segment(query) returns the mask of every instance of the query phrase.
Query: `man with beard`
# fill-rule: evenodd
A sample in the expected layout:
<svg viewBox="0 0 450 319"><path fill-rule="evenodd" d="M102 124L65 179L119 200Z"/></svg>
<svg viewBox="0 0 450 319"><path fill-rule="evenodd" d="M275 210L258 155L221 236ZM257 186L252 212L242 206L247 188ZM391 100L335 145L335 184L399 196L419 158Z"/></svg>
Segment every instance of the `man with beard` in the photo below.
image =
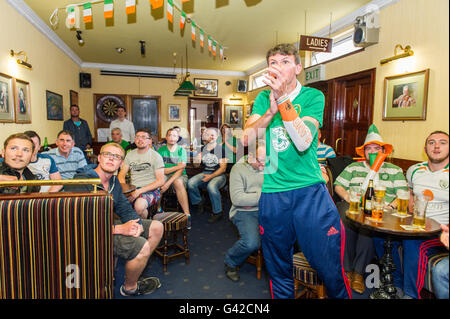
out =
<svg viewBox="0 0 450 319"><path fill-rule="evenodd" d="M127 200L134 203L134 208L141 218L147 218L148 214L147 208L156 204L161 197L160 191L160 187L164 185L164 163L162 157L155 151L151 149L152 143L152 133L147 129L143 128L136 131L135 142L137 148L127 153L125 159L118 176L121 183L125 183L125 177L130 170L131 176L131 184L135 185L137 189L131 193Z"/></svg>
<svg viewBox="0 0 450 319"><path fill-rule="evenodd" d="M10 135L5 141L2 152L2 156L4 160L0 165L0 181L32 180L36 179L32 172L27 167L31 160L35 148L33 141L26 135L22 133ZM37 192L40 190L39 186L26 186L22 187L0 187L0 194L8 194L18 193Z"/></svg>

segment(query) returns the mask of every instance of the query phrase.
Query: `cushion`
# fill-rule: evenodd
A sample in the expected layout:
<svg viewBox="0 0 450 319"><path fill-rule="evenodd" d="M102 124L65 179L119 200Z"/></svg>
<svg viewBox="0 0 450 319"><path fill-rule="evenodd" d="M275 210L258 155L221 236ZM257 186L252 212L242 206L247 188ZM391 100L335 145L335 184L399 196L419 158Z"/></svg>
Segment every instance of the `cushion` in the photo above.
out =
<svg viewBox="0 0 450 319"><path fill-rule="evenodd" d="M299 252L293 255L294 278L304 283L311 285L318 285L322 284L322 280L318 277L317 273L309 264L302 252Z"/></svg>
<svg viewBox="0 0 450 319"><path fill-rule="evenodd" d="M187 227L188 218L186 217L188 216L183 213L175 212L165 212L154 215L152 219L157 220L163 223L165 232L182 230L183 229Z"/></svg>

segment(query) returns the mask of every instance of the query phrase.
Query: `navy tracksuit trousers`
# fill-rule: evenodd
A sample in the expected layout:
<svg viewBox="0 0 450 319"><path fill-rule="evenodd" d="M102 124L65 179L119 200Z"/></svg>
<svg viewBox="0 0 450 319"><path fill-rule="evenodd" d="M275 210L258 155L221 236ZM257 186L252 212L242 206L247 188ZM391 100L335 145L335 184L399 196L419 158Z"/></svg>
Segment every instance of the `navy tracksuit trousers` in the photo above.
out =
<svg viewBox="0 0 450 319"><path fill-rule="evenodd" d="M293 247L296 239L309 263L317 272L319 277L324 281L328 298L351 298L351 288L343 268L343 261L345 241L345 230L336 207L324 184L321 183L306 187L289 191L274 193L262 193L259 203L259 221L263 252L266 267L270 275L272 298L294 298L293 259Z"/></svg>

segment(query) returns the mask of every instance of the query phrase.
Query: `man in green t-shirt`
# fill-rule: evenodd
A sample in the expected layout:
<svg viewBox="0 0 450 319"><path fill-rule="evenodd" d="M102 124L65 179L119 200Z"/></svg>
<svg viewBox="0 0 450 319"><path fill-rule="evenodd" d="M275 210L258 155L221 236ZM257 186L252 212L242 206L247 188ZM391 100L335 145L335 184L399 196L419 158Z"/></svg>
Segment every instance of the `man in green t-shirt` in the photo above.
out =
<svg viewBox="0 0 450 319"><path fill-rule="evenodd" d="M297 79L302 69L298 50L291 44L280 44L268 51L267 55L268 71L263 81L271 88L261 92L255 100L252 113L246 124L242 143L247 146L257 138L266 138L266 159L261 197L259 203L259 223L265 263L271 278L272 296L276 298L294 298L294 282L292 274L293 260L293 247L296 239L306 258L324 282L329 298L349 298L351 293L349 283L342 266L343 246L345 231L336 208L325 185L317 159L317 131L322 126L324 106L324 95L318 90L302 86Z"/></svg>
<svg viewBox="0 0 450 319"><path fill-rule="evenodd" d="M112 140L106 143L115 143L119 144L124 150L131 144L127 141L122 139L122 132L120 128L114 128L111 130L111 134Z"/></svg>
<svg viewBox="0 0 450 319"><path fill-rule="evenodd" d="M166 144L159 148L157 152L160 154L163 159L165 167L164 170L165 178L165 182L161 189L161 194L165 193L172 184L176 193L177 199L181 206L184 213L188 216L188 220L190 221L190 217L188 197L186 189L188 178L185 169L187 161L187 155L186 150L177 144L179 137L178 131L172 127L166 134Z"/></svg>

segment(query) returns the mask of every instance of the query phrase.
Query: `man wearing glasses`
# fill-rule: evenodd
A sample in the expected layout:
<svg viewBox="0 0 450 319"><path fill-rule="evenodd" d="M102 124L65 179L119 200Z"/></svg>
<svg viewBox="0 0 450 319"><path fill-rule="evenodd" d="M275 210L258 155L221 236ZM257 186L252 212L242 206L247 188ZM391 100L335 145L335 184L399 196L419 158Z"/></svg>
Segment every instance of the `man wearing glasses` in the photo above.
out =
<svg viewBox="0 0 450 319"><path fill-rule="evenodd" d="M113 243L114 255L118 256L126 260L125 271L125 283L121 285L120 292L123 296L137 296L151 293L162 285L157 277L143 278L139 279L147 264L149 258L160 241L163 233L163 225L160 221L145 220L141 219L135 211L123 193L122 188L118 179L114 174L122 164L124 155L124 151L120 145L116 143L106 144L102 147L98 156L98 166L91 164L78 171L74 178L77 179L100 178L102 185L98 186L112 195L114 212L119 216L120 221L114 222L113 229L114 240ZM93 185L67 185L66 190L71 191L93 191Z"/></svg>
<svg viewBox="0 0 450 319"><path fill-rule="evenodd" d="M127 199L134 204L134 208L141 218L147 218L148 214L147 208L156 204L161 197L160 191L160 187L164 185L164 162L160 154L159 154L151 148L152 142L151 132L147 129L143 128L136 131L135 142L137 148L129 152L126 156L118 176L120 182L125 184L125 177L130 171L131 183L137 187L135 191L134 190Z"/></svg>

